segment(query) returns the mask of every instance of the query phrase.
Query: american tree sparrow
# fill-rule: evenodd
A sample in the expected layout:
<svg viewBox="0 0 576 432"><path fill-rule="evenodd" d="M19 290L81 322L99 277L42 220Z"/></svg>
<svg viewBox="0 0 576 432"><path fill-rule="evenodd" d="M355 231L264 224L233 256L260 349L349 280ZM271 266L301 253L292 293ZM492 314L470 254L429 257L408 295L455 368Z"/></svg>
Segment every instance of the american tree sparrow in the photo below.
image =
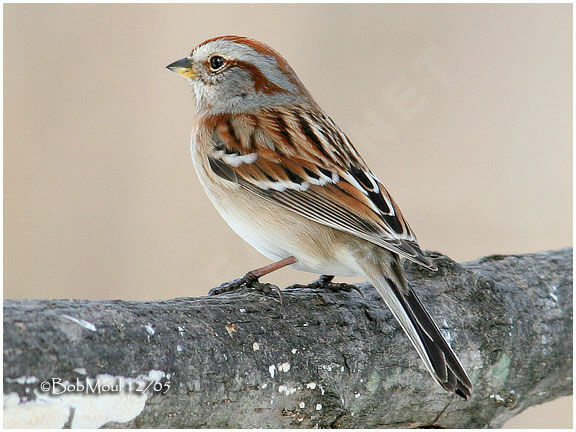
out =
<svg viewBox="0 0 576 432"><path fill-rule="evenodd" d="M199 45L186 57L166 67L188 78L194 89L197 113L193 127L191 146L193 161L203 188L218 211L236 233L274 263L253 271L225 286L221 291L252 283L265 274L285 266L322 275L320 282L328 285L334 276L362 275L373 284L395 316L431 374L443 388L466 398L473 386L456 356L407 281L401 265L401 259L411 260L431 270L437 270L432 262L422 251L412 230L383 184L375 177L348 138L317 104L283 57L261 42L238 36L224 36L211 39Z"/></svg>

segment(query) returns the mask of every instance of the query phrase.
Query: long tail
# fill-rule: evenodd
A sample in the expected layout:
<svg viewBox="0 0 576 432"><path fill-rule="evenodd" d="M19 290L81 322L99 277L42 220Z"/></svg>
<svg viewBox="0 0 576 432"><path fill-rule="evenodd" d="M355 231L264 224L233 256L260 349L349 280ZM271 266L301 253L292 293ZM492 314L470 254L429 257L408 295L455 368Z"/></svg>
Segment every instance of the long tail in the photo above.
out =
<svg viewBox="0 0 576 432"><path fill-rule="evenodd" d="M390 256L391 260L381 263L381 269L363 265L365 275L378 291L400 324L421 357L428 371L444 389L450 392L454 392L465 399L471 395L472 385L458 358L446 341L406 279L397 256Z"/></svg>

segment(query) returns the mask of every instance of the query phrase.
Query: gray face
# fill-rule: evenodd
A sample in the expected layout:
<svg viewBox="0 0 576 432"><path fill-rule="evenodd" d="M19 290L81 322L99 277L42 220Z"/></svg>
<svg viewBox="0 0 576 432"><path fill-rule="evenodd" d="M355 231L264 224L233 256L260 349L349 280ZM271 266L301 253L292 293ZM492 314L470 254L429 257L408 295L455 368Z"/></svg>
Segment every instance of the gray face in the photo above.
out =
<svg viewBox="0 0 576 432"><path fill-rule="evenodd" d="M299 80L292 70L285 62L281 62L274 55L260 52L247 45L228 40L218 39L204 44L196 48L188 58L192 63L193 76L189 77L195 91L197 110L212 113L232 113L247 112L264 107L272 107L298 103L305 103L308 98L308 94Z"/></svg>

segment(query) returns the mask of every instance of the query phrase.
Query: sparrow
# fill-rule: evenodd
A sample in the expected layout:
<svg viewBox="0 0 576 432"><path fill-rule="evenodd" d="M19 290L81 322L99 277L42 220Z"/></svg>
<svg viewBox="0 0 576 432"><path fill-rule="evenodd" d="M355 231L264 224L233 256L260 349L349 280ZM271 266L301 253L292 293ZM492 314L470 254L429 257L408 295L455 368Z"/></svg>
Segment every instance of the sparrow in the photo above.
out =
<svg viewBox="0 0 576 432"><path fill-rule="evenodd" d="M471 393L472 384L456 355L444 338L412 288L403 271L402 260L410 260L430 270L437 269L421 249L415 235L388 191L372 172L346 135L318 105L285 59L277 52L263 43L244 37L228 35L207 40L193 49L189 55L168 65L168 69L188 78L195 94L196 112L192 130L191 149L193 163L203 188L216 209L234 231L257 250L274 262L227 284L222 291L253 283L266 274L285 266L322 275L319 282L327 286L334 276L363 276L374 286L392 312L420 356L428 372L447 392L453 392L466 399Z"/></svg>

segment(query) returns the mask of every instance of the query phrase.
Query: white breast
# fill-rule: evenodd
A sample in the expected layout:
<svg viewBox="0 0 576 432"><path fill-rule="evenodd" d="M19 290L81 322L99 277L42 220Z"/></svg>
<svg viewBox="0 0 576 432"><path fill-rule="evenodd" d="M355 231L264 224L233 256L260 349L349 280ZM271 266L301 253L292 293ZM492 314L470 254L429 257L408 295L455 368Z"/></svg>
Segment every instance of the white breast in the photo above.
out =
<svg viewBox="0 0 576 432"><path fill-rule="evenodd" d="M358 274L356 267L350 259L347 253L342 253L329 245L319 245L316 239L326 239L326 244L330 241L328 233L332 229L307 219L267 201L233 183L222 179L212 172L201 159L203 156L197 152L193 139L191 147L193 160L199 180L212 203L226 222L241 238L269 259L277 261L293 255L298 261L292 268L313 273L346 276L352 276Z"/></svg>

